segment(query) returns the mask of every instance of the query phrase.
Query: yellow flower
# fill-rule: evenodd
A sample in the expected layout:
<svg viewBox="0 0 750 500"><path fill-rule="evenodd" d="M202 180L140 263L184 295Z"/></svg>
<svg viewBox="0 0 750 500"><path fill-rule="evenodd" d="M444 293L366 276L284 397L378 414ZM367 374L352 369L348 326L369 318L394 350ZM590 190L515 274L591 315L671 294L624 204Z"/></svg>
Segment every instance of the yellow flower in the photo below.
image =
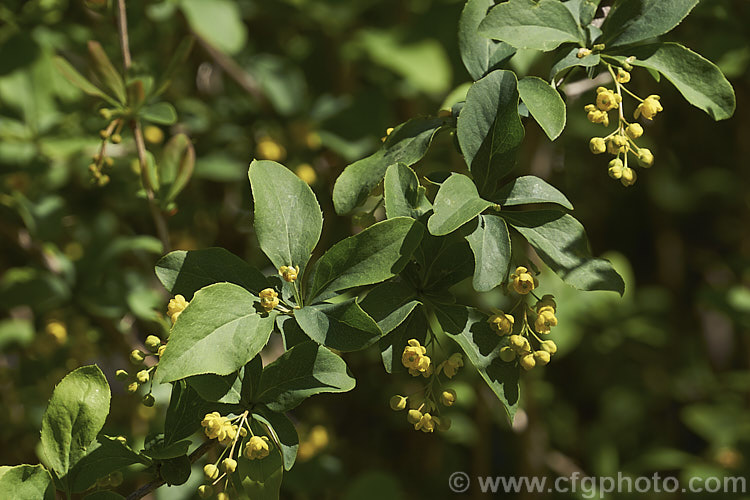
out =
<svg viewBox="0 0 750 500"><path fill-rule="evenodd" d="M431 360L426 354L426 348L420 345L419 341L415 339L410 339L402 354L402 363L404 367L408 368L409 373L413 376L416 376L427 373L431 365Z"/></svg>
<svg viewBox="0 0 750 500"><path fill-rule="evenodd" d="M223 426L219 433L218 440L220 444L226 446L232 444L237 435L238 427L228 422L223 425Z"/></svg>
<svg viewBox="0 0 750 500"><path fill-rule="evenodd" d="M391 409L395 411L400 411L406 408L407 398L400 395L395 395L391 397L389 404Z"/></svg>
<svg viewBox="0 0 750 500"><path fill-rule="evenodd" d="M620 180L623 186L627 187L631 186L635 183L637 179L637 175L635 171L629 167L625 167L622 172L622 177Z"/></svg>
<svg viewBox="0 0 750 500"><path fill-rule="evenodd" d="M652 153L649 149L645 148L641 148L638 152L638 161L639 165L645 168L651 167L654 161L654 157Z"/></svg>
<svg viewBox="0 0 750 500"><path fill-rule="evenodd" d="M147 370L142 370L138 372L137 371L136 377L137 381L141 384L144 384L148 382L150 377L149 376L149 371Z"/></svg>
<svg viewBox="0 0 750 500"><path fill-rule="evenodd" d="M604 87L598 87L596 91L597 91L596 102L596 106L600 111L606 112L617 108L621 101L621 96L617 95L611 90Z"/></svg>
<svg viewBox="0 0 750 500"><path fill-rule="evenodd" d="M607 112L599 110L595 105L591 104L584 107L587 112L587 118L590 122L595 123L602 123L606 128L609 124L609 116Z"/></svg>
<svg viewBox="0 0 750 500"><path fill-rule="evenodd" d="M299 271L299 266L281 266L279 269L279 273L286 282L293 282L297 279Z"/></svg>
<svg viewBox="0 0 750 500"><path fill-rule="evenodd" d="M558 321L554 313L554 309L547 307L543 307L540 311L537 316L535 323L535 328L538 333L542 334L546 334L550 333L552 327L557 325Z"/></svg>
<svg viewBox="0 0 750 500"><path fill-rule="evenodd" d="M621 179L624 166L622 160L617 158L610 161L609 164L608 174L611 178L616 179Z"/></svg>
<svg viewBox="0 0 750 500"><path fill-rule="evenodd" d="M607 140L607 151L611 154L615 155L626 152L628 149L628 143L627 138L621 135L616 135Z"/></svg>
<svg viewBox="0 0 750 500"><path fill-rule="evenodd" d="M520 294L525 295L529 293L538 286L538 282L528 271L526 267L518 266L515 271L510 277L512 286L515 291Z"/></svg>
<svg viewBox="0 0 750 500"><path fill-rule="evenodd" d="M488 321L492 329L501 336L510 334L513 328L514 322L514 317L500 310L496 313L489 317Z"/></svg>
<svg viewBox="0 0 750 500"><path fill-rule="evenodd" d="M307 440L313 445L316 450L319 450L326 447L329 443L329 439L328 432L324 426L320 425L316 425L311 429Z"/></svg>
<svg viewBox="0 0 750 500"><path fill-rule="evenodd" d="M423 415L419 410L413 409L408 411L407 416L407 421L411 424L417 424L421 419Z"/></svg>
<svg viewBox="0 0 750 500"><path fill-rule="evenodd" d="M606 143L604 139L600 137L595 137L590 140L589 144L590 150L593 154L600 154L606 152Z"/></svg>
<svg viewBox="0 0 750 500"><path fill-rule="evenodd" d="M451 406L455 403L456 399L456 392L451 389L447 389L441 393L440 398L440 402L445 406Z"/></svg>
<svg viewBox="0 0 750 500"><path fill-rule="evenodd" d="M619 83L624 84L629 82L631 78L631 76L629 72L622 68L618 68L617 72L616 79Z"/></svg>
<svg viewBox="0 0 750 500"><path fill-rule="evenodd" d="M454 353L444 362L443 367L443 371L448 378L455 376L459 369L464 366L463 356L459 353Z"/></svg>
<svg viewBox="0 0 750 500"><path fill-rule="evenodd" d="M206 414L204 418L201 422L202 427L204 427L204 432L209 439L216 439L220 435L224 425L228 422L228 418L222 416L217 412L211 412L213 413Z"/></svg>
<svg viewBox="0 0 750 500"><path fill-rule="evenodd" d="M579 48L577 54L576 52L576 57L580 59L585 57L592 54L590 53L592 53L591 49L585 48Z"/></svg>
<svg viewBox="0 0 750 500"><path fill-rule="evenodd" d="M210 480L214 480L218 478L219 474L219 469L213 464L206 464L203 469L206 477L206 478Z"/></svg>
<svg viewBox="0 0 750 500"><path fill-rule="evenodd" d="M424 413L420 419L414 426L415 430L420 430L426 433L430 433L434 431L436 427L436 420L428 413Z"/></svg>
<svg viewBox="0 0 750 500"><path fill-rule="evenodd" d="M264 436L252 436L247 443L244 450L244 456L250 460L263 459L269 455L269 450L268 437Z"/></svg>
<svg viewBox="0 0 750 500"><path fill-rule="evenodd" d="M636 123L632 123L626 127L625 131L628 136L632 139L636 139L642 136L643 132L643 128L640 124Z"/></svg>
<svg viewBox="0 0 750 500"><path fill-rule="evenodd" d="M634 113L634 117L637 119L641 116L649 120L653 120L654 117L658 112L663 111L663 108L659 101L661 96L655 95L650 95L641 103L637 107Z"/></svg>
<svg viewBox="0 0 750 500"><path fill-rule="evenodd" d="M509 339L510 343L510 347L515 351L520 352L525 351L528 344L528 339L521 335L512 335Z"/></svg>
<svg viewBox="0 0 750 500"><path fill-rule="evenodd" d="M283 146L282 146L269 137L265 136L259 140L256 146L256 155L258 159L264 160L281 161L286 157L286 151Z"/></svg>
<svg viewBox="0 0 750 500"><path fill-rule="evenodd" d="M202 498L209 498L213 493L213 488L209 485L202 485L198 487L198 493L201 499Z"/></svg>
<svg viewBox="0 0 750 500"><path fill-rule="evenodd" d="M167 314L170 318L173 324L174 324L179 316L185 309L189 304L186 300L183 295L178 294L174 298L170 300L167 310Z"/></svg>
<svg viewBox="0 0 750 500"><path fill-rule="evenodd" d="M279 304L278 293L274 290L270 288L266 288L259 293L260 303L262 308L267 312L272 310Z"/></svg>
<svg viewBox="0 0 750 500"><path fill-rule="evenodd" d="M52 337L59 344L64 343L67 338L67 329L64 323L56 320L52 320L47 323L45 329L46 333Z"/></svg>

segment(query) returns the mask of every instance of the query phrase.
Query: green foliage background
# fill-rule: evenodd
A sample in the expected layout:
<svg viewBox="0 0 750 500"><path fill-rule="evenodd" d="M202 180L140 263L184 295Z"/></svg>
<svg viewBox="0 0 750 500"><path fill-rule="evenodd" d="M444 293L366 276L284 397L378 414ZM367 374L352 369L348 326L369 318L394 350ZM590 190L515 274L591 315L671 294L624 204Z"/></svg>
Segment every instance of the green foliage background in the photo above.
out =
<svg viewBox="0 0 750 500"><path fill-rule="evenodd" d="M316 397L290 412L303 440L315 424L327 428L331 441L323 450L285 474L281 498L446 498L449 473L558 476L574 465L591 475L670 473L680 475L750 475L750 355L750 253L748 105L750 51L747 30L750 8L744 1L701 1L689 18L664 39L678 41L718 63L737 91L736 117L718 122L687 104L667 81L657 85L644 70L632 72L640 94L660 93L665 110L646 133L657 163L629 190L610 180L601 161L588 153L588 139L601 131L586 120L583 109L594 90L568 98L568 128L554 144L529 120L519 163L523 172L547 179L574 203L597 255L606 252L628 283L624 299L610 292L576 292L547 271L540 277L543 292L556 294L560 324L552 333L561 350L549 367L524 374L521 406L513 429L506 423L503 409L476 373L466 370L456 381L459 402L452 429L442 437L414 432L386 403L410 381L384 372L376 349L344 355L358 382L353 392ZM142 442L153 423L160 426L169 396L165 385L156 391L157 407L145 408L114 379L114 371L127 365L127 353L165 325L166 296L152 269L162 250L130 160L136 156L129 134L114 152L109 185L93 187L87 167L104 123L97 113L97 103L67 83L51 63L57 53L83 68L87 40L99 40L114 62L120 58L113 16L95 0L8 0L0 8L0 378L0 464L37 463L42 415L53 388L69 370L96 362L112 386L111 411L103 431ZM361 229L332 210L333 182L347 164L375 151L386 128L421 114L435 114L454 89L471 80L460 61L456 31L462 0L286 0L282 1L170 0L127 2L135 73L159 75L184 36L196 32L233 59L255 90L251 95L198 43L164 95L178 109L178 125L161 128L169 136L183 131L193 140L197 157L195 174L168 221L174 250L223 246L268 273L274 272L259 250L252 226L247 167L261 138L269 135L287 149L286 166L312 165L318 177L312 185L325 217L320 250ZM446 136L440 136L419 167L423 173L462 163ZM520 77L545 71L550 62L537 52L521 51L510 64ZM195 474L185 486L159 489L156 498L191 498L201 474ZM476 296L467 280L458 293L490 308L502 300L498 292ZM145 478L127 472L120 493L134 490ZM67 337L58 339L50 333L51 320L66 325ZM149 146L157 157L162 145Z"/></svg>

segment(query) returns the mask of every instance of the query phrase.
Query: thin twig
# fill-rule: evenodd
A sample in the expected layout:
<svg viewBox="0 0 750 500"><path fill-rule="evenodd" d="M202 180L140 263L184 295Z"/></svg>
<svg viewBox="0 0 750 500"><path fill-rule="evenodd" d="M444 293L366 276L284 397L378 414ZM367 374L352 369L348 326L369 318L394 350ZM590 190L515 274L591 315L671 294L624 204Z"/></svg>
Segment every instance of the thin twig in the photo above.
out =
<svg viewBox="0 0 750 500"><path fill-rule="evenodd" d="M163 479L160 478L145 484L126 497L126 500L138 500L166 483ZM214 446L215 442L213 439L205 442L189 455L189 460L192 465L194 463L199 459L210 449Z"/></svg>
<svg viewBox="0 0 750 500"><path fill-rule="evenodd" d="M146 148L141 125L138 119L134 118L130 122L136 145L136 149L140 167L141 179L146 194L150 212L155 224L158 237L162 243L164 252L168 252L171 246L166 222L164 215L156 202L153 186L149 174L146 156ZM123 61L124 74L126 78L132 64L129 42L127 22L127 15L125 5L125 0L117 0L118 31Z"/></svg>
<svg viewBox="0 0 750 500"><path fill-rule="evenodd" d="M244 90L252 96L262 104L266 106L267 102L264 95L255 79L246 71L236 63L233 59L214 47L206 40L198 34L193 32L196 39L217 65Z"/></svg>

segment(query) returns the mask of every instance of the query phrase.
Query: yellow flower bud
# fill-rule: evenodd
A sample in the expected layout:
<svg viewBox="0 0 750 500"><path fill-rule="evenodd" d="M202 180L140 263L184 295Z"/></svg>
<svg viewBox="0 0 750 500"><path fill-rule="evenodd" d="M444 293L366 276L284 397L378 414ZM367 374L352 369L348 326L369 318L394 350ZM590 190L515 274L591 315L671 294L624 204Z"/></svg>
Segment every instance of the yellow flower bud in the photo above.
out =
<svg viewBox="0 0 750 500"><path fill-rule="evenodd" d="M131 352L129 356L130 362L135 365L139 365L140 364L144 361L145 357L144 353L137 349L136 349L132 351Z"/></svg>
<svg viewBox="0 0 750 500"><path fill-rule="evenodd" d="M528 371L534 368L536 364L535 358L533 354L526 354L520 358L519 362L522 368Z"/></svg>
<svg viewBox="0 0 750 500"><path fill-rule="evenodd" d="M625 167L622 172L622 177L620 180L623 186L627 187L632 186L636 182L637 176L636 171L629 167Z"/></svg>
<svg viewBox="0 0 750 500"><path fill-rule="evenodd" d="M550 360L550 353L544 350L541 350L534 352L533 357L534 355L535 364L539 366L544 366L548 364Z"/></svg>
<svg viewBox="0 0 750 500"><path fill-rule="evenodd" d="M149 335L146 339L144 345L152 352L156 352L161 345L161 339L158 337L154 335Z"/></svg>
<svg viewBox="0 0 750 500"><path fill-rule="evenodd" d="M122 138L120 134L112 134L110 138L111 142L114 144L119 144L122 140Z"/></svg>
<svg viewBox="0 0 750 500"><path fill-rule="evenodd" d="M404 397L400 395L395 395L390 398L389 406L392 410L396 411L400 411L406 408L408 398Z"/></svg>
<svg viewBox="0 0 750 500"><path fill-rule="evenodd" d="M410 424L414 424L418 423L421 419L423 415L422 414L419 410L413 409L408 411L407 416L407 420Z"/></svg>
<svg viewBox="0 0 750 500"><path fill-rule="evenodd" d="M606 143L604 139L600 137L595 137L590 140L589 144L590 150L593 154L600 154L606 152Z"/></svg>
<svg viewBox="0 0 750 500"><path fill-rule="evenodd" d="M167 310L167 314L173 324L175 323L180 314L184 311L188 304L184 296L177 294L174 298L170 300Z"/></svg>
<svg viewBox="0 0 750 500"><path fill-rule="evenodd" d="M157 351L157 355L160 357L163 356L165 350L167 346L164 344L159 347Z"/></svg>
<svg viewBox="0 0 750 500"><path fill-rule="evenodd" d="M546 340L540 343L540 348L545 351L549 353L550 355L554 355L557 351L557 347L554 341L550 340Z"/></svg>
<svg viewBox="0 0 750 500"><path fill-rule="evenodd" d="M299 178L309 185L311 185L315 183L317 179L317 174L315 169L311 165L307 163L303 163L296 167L295 172Z"/></svg>
<svg viewBox="0 0 750 500"><path fill-rule="evenodd" d="M217 500L230 500L230 498L228 494L224 492L221 492L217 494Z"/></svg>
<svg viewBox="0 0 750 500"><path fill-rule="evenodd" d="M214 480L218 478L219 474L219 469L213 464L208 464L204 466L203 470L205 475L208 480Z"/></svg>
<svg viewBox="0 0 750 500"><path fill-rule="evenodd" d="M608 173L611 178L615 179L619 179L622 177L622 173L624 166L622 160L618 158L609 161L609 166Z"/></svg>
<svg viewBox="0 0 750 500"><path fill-rule="evenodd" d="M640 124L636 123L632 123L626 127L625 131L628 136L632 139L637 139L643 135L643 128Z"/></svg>
<svg viewBox="0 0 750 500"><path fill-rule="evenodd" d="M652 166L654 161L654 157L652 153L649 149L645 148L641 148L638 152L638 161L639 165L645 168L648 168Z"/></svg>
<svg viewBox="0 0 750 500"><path fill-rule="evenodd" d="M111 110L107 108L101 108L100 110L99 108L99 113L102 118L106 120L110 120L112 116L112 110Z"/></svg>
<svg viewBox="0 0 750 500"><path fill-rule="evenodd" d="M615 135L607 140L607 151L611 154L615 155L626 152L629 147L627 139L623 136L619 135Z"/></svg>
<svg viewBox="0 0 750 500"><path fill-rule="evenodd" d="M528 344L528 340L524 337L520 335L513 335L509 337L510 342L510 346L514 351L519 352L525 350Z"/></svg>
<svg viewBox="0 0 750 500"><path fill-rule="evenodd" d="M505 346L501 348L500 353L500 357L502 361L506 362L510 362L514 360L515 360L516 354L513 348L509 346Z"/></svg>
<svg viewBox="0 0 750 500"><path fill-rule="evenodd" d="M160 144L164 139L164 132L158 127L151 125L144 127L143 132L144 137L146 141L151 144Z"/></svg>
<svg viewBox="0 0 750 500"><path fill-rule="evenodd" d="M452 406L455 402L457 397L455 391L451 389L447 389L441 393L440 397L440 401L443 405L448 407Z"/></svg>
<svg viewBox="0 0 750 500"><path fill-rule="evenodd" d="M126 389L128 393L134 393L138 390L139 386L138 382L131 382L127 387Z"/></svg>
<svg viewBox="0 0 750 500"><path fill-rule="evenodd" d="M198 493L201 499L202 498L209 498L213 493L213 488L209 485L202 485L198 487Z"/></svg>
<svg viewBox="0 0 750 500"><path fill-rule="evenodd" d="M227 458L222 461L222 467L224 471L228 473L232 473L236 471L237 465L237 461L231 458Z"/></svg>
<svg viewBox="0 0 750 500"><path fill-rule="evenodd" d="M263 160L282 161L286 156L286 149L269 137L263 137L258 142L256 146L256 158Z"/></svg>
<svg viewBox="0 0 750 500"><path fill-rule="evenodd" d="M576 52L576 57L580 59L592 54L591 50L587 48L579 48L577 54Z"/></svg>
<svg viewBox="0 0 750 500"><path fill-rule="evenodd" d="M147 370L141 370L136 374L136 378L140 384L144 384L148 382L150 377L149 376L149 371Z"/></svg>

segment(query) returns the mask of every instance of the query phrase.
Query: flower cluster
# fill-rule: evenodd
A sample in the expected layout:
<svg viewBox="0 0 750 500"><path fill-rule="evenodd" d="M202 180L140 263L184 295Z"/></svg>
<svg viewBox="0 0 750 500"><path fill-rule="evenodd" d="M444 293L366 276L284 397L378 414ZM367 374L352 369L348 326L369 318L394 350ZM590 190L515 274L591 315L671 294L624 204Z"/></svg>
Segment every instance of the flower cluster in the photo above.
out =
<svg viewBox="0 0 750 500"><path fill-rule="evenodd" d="M442 389L441 374L449 379L453 378L464 364L463 355L459 353L454 353L434 368L431 359L427 354L427 349L416 339L410 339L404 349L402 356L402 363L412 376L422 376L429 379L422 396L417 398L410 396L394 395L390 400L391 410L398 411L406 410L411 404L411 407L407 413L407 420L417 430L430 433L437 429L443 431L448 430L452 424L450 418L438 415L440 412L438 402L445 407L453 406L456 400L456 393L451 389Z"/></svg>
<svg viewBox="0 0 750 500"><path fill-rule="evenodd" d="M118 144L123 140L120 134L125 123L124 119L114 116L116 112L107 108L103 108L99 110L100 116L109 122L107 126L100 131L101 142L97 153L92 158L92 163L87 167L92 175L92 181L96 183L100 186L104 186L110 181L110 177L102 171L106 167L111 167L115 164L112 157L106 155L106 149L109 143Z"/></svg>
<svg viewBox="0 0 750 500"><path fill-rule="evenodd" d="M634 112L634 120L641 118L650 121L663 109L658 95L650 95L644 99L640 98L625 87L630 80L630 73L623 68L617 68L616 73L614 67L607 65L615 84L615 91L600 86L596 90L596 103L585 106L588 120L594 123L599 123L605 126L609 126L609 111L618 110L618 124L615 130L605 137L593 137L588 144L593 154L609 153L615 157L608 163L608 173L611 178L618 180L626 187L635 184L637 177L636 171L629 166L629 154L633 155L641 167L647 168L653 165L654 157L650 149L638 147L635 140L642 136L644 131L642 126L635 122L631 123L626 120L623 107L622 92L625 92L640 102ZM626 67L633 68L626 61Z"/></svg>
<svg viewBox="0 0 750 500"><path fill-rule="evenodd" d="M217 494L218 498L230 499L226 491L229 482L229 476L236 471L240 457L250 460L261 460L269 456L272 445L268 436L254 435L250 425L250 419L247 411L238 416L232 417L223 415L215 411L205 415L201 422L205 435L210 439L215 439L225 448L215 463L206 464L203 469L205 477L210 483L202 485L198 488L200 498L207 498L213 495L215 487L224 479L224 491Z"/></svg>
<svg viewBox="0 0 750 500"><path fill-rule="evenodd" d="M125 370L121 369L116 371L115 378L123 383L128 382L126 389L128 393L136 393L140 387L150 382L156 366L146 367L144 365L145 357L152 356L161 357L166 346L158 336L149 334L144 343L149 352L145 352L138 349L131 351L129 357L131 363L139 369L132 375ZM148 407L154 406L155 400L150 391L142 399L141 403Z"/></svg>

